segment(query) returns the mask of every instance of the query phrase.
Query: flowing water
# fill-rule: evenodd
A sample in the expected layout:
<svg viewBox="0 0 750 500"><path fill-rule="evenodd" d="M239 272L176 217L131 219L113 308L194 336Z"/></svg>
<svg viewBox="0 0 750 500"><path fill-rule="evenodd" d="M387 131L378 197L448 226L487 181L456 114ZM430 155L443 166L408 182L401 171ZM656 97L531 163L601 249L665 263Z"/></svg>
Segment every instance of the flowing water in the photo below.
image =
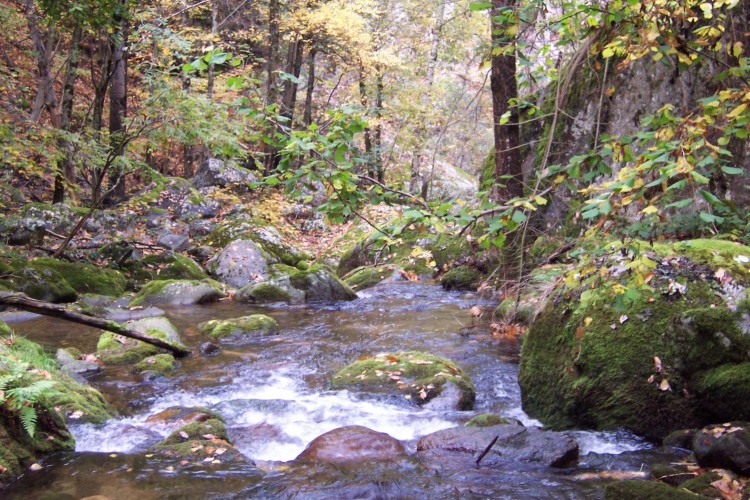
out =
<svg viewBox="0 0 750 500"><path fill-rule="evenodd" d="M183 360L172 378L145 382L122 367L109 367L90 381L115 405L122 417L102 425L81 424L71 427L77 441L76 452L57 454L44 462L42 471L30 472L1 494L10 498L80 498L97 495L118 499L181 498L426 498L599 498L607 481L599 478L601 470L638 471L651 463L672 461L675 457L626 432L572 432L582 448L577 468L562 470L509 463L501 467L468 467L447 457L432 462L414 453L398 461L334 467L291 462L312 439L328 431L346 425L362 425L402 440L413 453L417 438L437 430L461 425L477 414L492 413L521 420L526 425L541 425L522 412L516 374L519 348L515 339L495 339L468 311L474 305L491 312L492 304L472 295L443 292L438 285L422 283L389 283L361 292L357 301L327 305L256 307L229 302L166 310L187 344L194 348L205 340L195 326L202 321L261 313L274 317L280 325L281 334L222 343L220 354L210 357L196 356ZM470 375L478 392L474 412L418 408L405 399L329 390L330 377L339 369L362 356L405 350L422 351L452 359ZM147 453L146 449L171 433L179 424L147 421L149 416L171 407L205 406L222 413L234 445L258 466L198 464L178 465ZM51 348L73 346L90 353L96 348L97 332L55 320L39 318L14 324L14 328Z"/></svg>

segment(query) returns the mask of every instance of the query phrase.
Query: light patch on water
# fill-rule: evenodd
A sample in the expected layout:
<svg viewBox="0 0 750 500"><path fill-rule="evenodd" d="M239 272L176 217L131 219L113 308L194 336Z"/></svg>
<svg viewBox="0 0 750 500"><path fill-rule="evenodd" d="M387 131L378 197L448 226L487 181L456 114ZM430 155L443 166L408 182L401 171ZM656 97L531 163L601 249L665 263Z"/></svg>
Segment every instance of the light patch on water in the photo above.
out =
<svg viewBox="0 0 750 500"><path fill-rule="evenodd" d="M252 439L237 439L238 449L251 459L285 461L293 459L317 436L337 428L350 425L359 425L388 434L399 440L411 440L436 431L455 426L455 422L440 417L444 412L435 412L425 409L394 406L385 402L359 400L347 391L314 393L305 387L299 374L280 370L263 381L236 379L233 384L196 393L181 391L171 392L158 399L149 409L134 417L110 421L103 425L76 425L72 430L76 438L76 451L121 453L145 451L147 447L164 438L179 427L180 423L155 423L146 421L149 416L173 406L189 407L204 406L216 409L224 418L232 433L242 433L246 428ZM275 435L252 437L253 427L261 426L278 431Z"/></svg>

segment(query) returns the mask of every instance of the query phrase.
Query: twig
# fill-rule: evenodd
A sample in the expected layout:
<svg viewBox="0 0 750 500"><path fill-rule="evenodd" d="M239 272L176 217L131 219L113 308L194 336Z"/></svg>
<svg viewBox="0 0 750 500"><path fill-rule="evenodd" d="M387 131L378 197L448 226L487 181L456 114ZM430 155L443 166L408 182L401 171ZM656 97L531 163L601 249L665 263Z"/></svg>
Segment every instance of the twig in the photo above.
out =
<svg viewBox="0 0 750 500"><path fill-rule="evenodd" d="M479 467L480 463L484 457L488 454L491 449L495 444L499 438L499 435L494 438L486 448L479 456L476 460L476 466Z"/></svg>

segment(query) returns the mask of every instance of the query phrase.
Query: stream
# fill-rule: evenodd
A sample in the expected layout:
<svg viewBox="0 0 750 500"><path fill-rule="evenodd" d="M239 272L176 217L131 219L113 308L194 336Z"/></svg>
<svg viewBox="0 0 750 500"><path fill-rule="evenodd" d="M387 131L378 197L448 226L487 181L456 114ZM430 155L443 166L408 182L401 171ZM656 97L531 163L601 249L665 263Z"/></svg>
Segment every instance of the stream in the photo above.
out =
<svg viewBox="0 0 750 500"><path fill-rule="evenodd" d="M42 470L28 473L2 493L3 498L76 499L99 495L111 499L197 498L601 498L606 481L600 471L640 471L652 464L677 460L674 450L658 449L628 432L570 431L581 447L581 456L575 469L558 469L513 463L490 467L468 467L446 460L436 464L415 454L417 438L438 430L462 425L472 417L485 412L515 418L527 425L541 425L522 412L517 381L519 346L517 340L494 338L486 327L473 327L469 309L475 305L486 310L487 318L495 305L472 294L446 292L433 283L386 283L359 293L359 300L344 303L298 306L250 306L229 301L209 305L165 310L191 349L206 341L195 325L208 320L264 313L278 321L281 334L222 343L219 354L209 357L197 355L183 360L173 377L146 382L123 367L108 367L90 380L123 416L103 425L82 424L70 426L77 442L75 452L59 453L42 462ZM463 368L472 379L478 393L474 411L466 412L418 408L405 399L329 390L331 375L359 357L405 350L423 351L450 359ZM206 406L222 414L235 447L257 465L177 464L147 453L146 449L174 431L180 423L150 422L147 417L173 406ZM404 442L412 454L398 461L335 467L291 462L311 440L329 430L348 425L360 425L388 434ZM48 318L36 318L11 325L20 333L50 348L75 346L85 352L94 352L98 335L83 327Z"/></svg>

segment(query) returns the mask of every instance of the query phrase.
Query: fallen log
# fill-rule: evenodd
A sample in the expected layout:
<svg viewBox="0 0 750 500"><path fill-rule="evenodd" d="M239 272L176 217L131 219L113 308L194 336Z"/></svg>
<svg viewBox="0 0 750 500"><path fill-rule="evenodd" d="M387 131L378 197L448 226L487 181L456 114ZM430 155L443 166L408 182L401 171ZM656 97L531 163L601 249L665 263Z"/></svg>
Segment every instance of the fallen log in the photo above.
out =
<svg viewBox="0 0 750 500"><path fill-rule="evenodd" d="M129 329L119 323L67 310L64 306L59 305L33 299L22 293L10 292L0 292L0 305L5 305L47 316L54 317L115 333L130 338L144 342L169 351L177 357L182 357L192 354L190 350L182 346Z"/></svg>

